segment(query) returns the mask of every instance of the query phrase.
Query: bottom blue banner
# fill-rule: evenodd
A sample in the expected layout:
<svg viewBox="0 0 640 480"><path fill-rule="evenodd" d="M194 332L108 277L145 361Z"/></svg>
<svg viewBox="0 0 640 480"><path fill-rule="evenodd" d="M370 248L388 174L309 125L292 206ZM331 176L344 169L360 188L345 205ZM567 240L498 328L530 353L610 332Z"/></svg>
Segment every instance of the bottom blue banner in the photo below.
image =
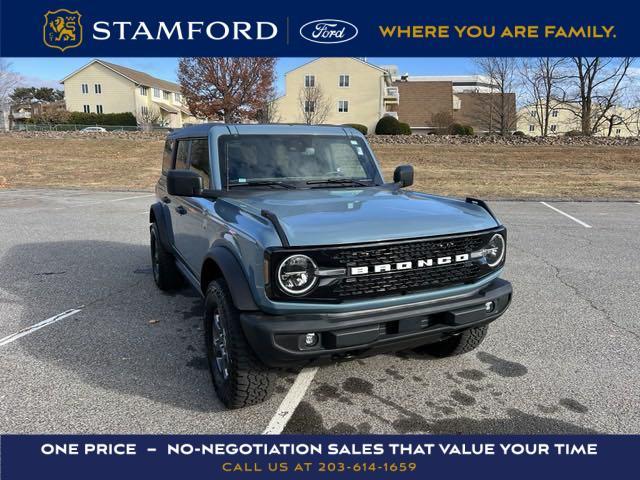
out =
<svg viewBox="0 0 640 480"><path fill-rule="evenodd" d="M209 436L99 435L2 435L0 439L0 479L7 480L46 478L74 479L141 478L168 479L191 477L197 475L203 478L236 478L248 475L270 478L394 478L409 479L440 475L461 477L466 474L478 478L582 478L600 478L613 472L635 471L635 457L640 451L640 436L319 436L254 436L232 435Z"/></svg>

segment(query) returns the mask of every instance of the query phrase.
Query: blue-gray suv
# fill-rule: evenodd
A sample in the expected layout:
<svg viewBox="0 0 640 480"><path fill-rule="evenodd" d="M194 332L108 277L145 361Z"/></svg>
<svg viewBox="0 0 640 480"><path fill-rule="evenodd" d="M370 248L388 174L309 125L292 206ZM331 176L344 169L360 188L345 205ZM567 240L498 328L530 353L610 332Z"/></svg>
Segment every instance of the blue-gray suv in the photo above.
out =
<svg viewBox="0 0 640 480"><path fill-rule="evenodd" d="M209 365L217 394L226 406L234 409L263 401L271 392L274 368L296 366L323 359L337 359L412 348L432 356L449 356L467 352L480 345L490 324L507 310L512 296L511 284L499 278L505 263L507 234L505 228L482 200L459 200L406 190L413 182L412 166L397 166L392 183L385 182L379 165L364 136L353 128L336 126L206 124L181 129L167 136L161 175L156 188L158 201L150 209L151 254L155 282L162 291L180 287L184 278L204 296L204 332Z"/></svg>

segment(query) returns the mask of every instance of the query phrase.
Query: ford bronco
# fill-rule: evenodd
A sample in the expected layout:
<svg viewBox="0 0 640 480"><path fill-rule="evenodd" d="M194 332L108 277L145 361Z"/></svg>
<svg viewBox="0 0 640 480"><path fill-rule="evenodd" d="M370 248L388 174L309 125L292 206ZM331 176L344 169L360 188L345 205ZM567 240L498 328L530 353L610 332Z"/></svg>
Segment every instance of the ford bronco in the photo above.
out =
<svg viewBox="0 0 640 480"><path fill-rule="evenodd" d="M153 277L160 290L178 289L185 278L204 297L204 334L208 362L217 395L228 408L238 408L266 400L273 384L273 368L305 365L311 361L336 359L411 348L438 357L462 354L476 348L486 336L488 324L502 315L511 303L512 285L499 278L505 262L507 236L505 228L483 201L470 198L459 200L406 190L413 182L413 167L397 166L391 183L386 183L378 163L364 136L353 128L337 126L243 125L208 124L183 128L167 136L160 180L156 187L158 201L149 210Z"/></svg>

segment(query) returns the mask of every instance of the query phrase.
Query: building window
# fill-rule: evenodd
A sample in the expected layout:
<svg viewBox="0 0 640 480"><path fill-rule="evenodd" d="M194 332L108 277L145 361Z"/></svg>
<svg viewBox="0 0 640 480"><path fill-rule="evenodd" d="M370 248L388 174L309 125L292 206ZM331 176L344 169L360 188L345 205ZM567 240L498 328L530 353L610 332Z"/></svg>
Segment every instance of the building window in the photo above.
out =
<svg viewBox="0 0 640 480"><path fill-rule="evenodd" d="M103 112L103 106L101 105L96 105L96 111L98 114L102 114Z"/></svg>
<svg viewBox="0 0 640 480"><path fill-rule="evenodd" d="M345 113L349 111L349 102L345 100L340 100L338 103L338 112L343 113Z"/></svg>
<svg viewBox="0 0 640 480"><path fill-rule="evenodd" d="M529 132L534 132L535 130L535 125L529 125Z"/></svg>
<svg viewBox="0 0 640 480"><path fill-rule="evenodd" d="M552 112L552 116L553 118L557 118L558 116L558 110L553 110Z"/></svg>
<svg viewBox="0 0 640 480"><path fill-rule="evenodd" d="M94 84L94 90L96 94L101 94L101 84Z"/></svg>
<svg viewBox="0 0 640 480"><path fill-rule="evenodd" d="M615 132L616 135L619 136L620 136L621 132L621 129L619 128L617 128Z"/></svg>
<svg viewBox="0 0 640 480"><path fill-rule="evenodd" d="M311 113L315 111L315 101L306 100L305 102L304 109L306 113Z"/></svg>
<svg viewBox="0 0 640 480"><path fill-rule="evenodd" d="M83 112L86 113L90 113L90 105L83 105Z"/></svg>
<svg viewBox="0 0 640 480"><path fill-rule="evenodd" d="M557 130L557 126L556 124L552 124L551 126L550 124L550 131L552 132L556 132Z"/></svg>
<svg viewBox="0 0 640 480"><path fill-rule="evenodd" d="M170 92L166 91L163 91L163 99L165 100L169 100L170 98Z"/></svg>
<svg viewBox="0 0 640 480"><path fill-rule="evenodd" d="M181 95L178 93L174 93L174 98L176 102L180 103L181 101Z"/></svg>
<svg viewBox="0 0 640 480"><path fill-rule="evenodd" d="M158 88L153 88L153 97L160 98L160 89Z"/></svg>
<svg viewBox="0 0 640 480"><path fill-rule="evenodd" d="M536 111L534 110L530 110L529 112L531 117L535 117L536 115Z"/></svg>
<svg viewBox="0 0 640 480"><path fill-rule="evenodd" d="M84 82L81 86L82 94L88 94L89 90L88 88L88 84L84 84Z"/></svg>
<svg viewBox="0 0 640 480"><path fill-rule="evenodd" d="M148 87L142 86L140 86L140 95L145 96L149 95L148 94Z"/></svg>
<svg viewBox="0 0 640 480"><path fill-rule="evenodd" d="M141 111L142 115L148 115L149 111L147 106L141 106Z"/></svg>
<svg viewBox="0 0 640 480"><path fill-rule="evenodd" d="M304 80L304 86L308 88L311 87L315 87L315 75L305 75Z"/></svg>
<svg viewBox="0 0 640 480"><path fill-rule="evenodd" d="M341 74L339 77L339 86L342 87L349 87L350 85L350 76L347 74Z"/></svg>

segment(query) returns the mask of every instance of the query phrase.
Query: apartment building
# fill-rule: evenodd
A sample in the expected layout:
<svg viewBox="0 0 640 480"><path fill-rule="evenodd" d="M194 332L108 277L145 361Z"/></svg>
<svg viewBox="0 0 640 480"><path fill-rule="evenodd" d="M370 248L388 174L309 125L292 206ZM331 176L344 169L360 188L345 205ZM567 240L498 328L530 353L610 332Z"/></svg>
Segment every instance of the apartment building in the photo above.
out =
<svg viewBox="0 0 640 480"><path fill-rule="evenodd" d="M399 119L409 124L414 133L430 133L443 126L436 121L448 118L453 122L472 126L477 133L499 130L500 121L496 112L499 107L508 125L508 130L516 130L516 93L498 94L495 86L485 77L477 75L459 76L411 76L407 74L393 77L393 85L398 88L401 100L397 110ZM504 96L504 105L501 103Z"/></svg>
<svg viewBox="0 0 640 480"><path fill-rule="evenodd" d="M640 137L640 109L629 109L621 107L615 107L599 125L594 135L599 136L628 137ZM578 106L561 102L553 104L550 108L550 116L548 124L547 135L552 136L564 135L568 132L581 130L581 118L576 114ZM540 115L534 105L529 105L521 109L518 114L518 129L528 135L533 136L544 135L539 120Z"/></svg>
<svg viewBox="0 0 640 480"><path fill-rule="evenodd" d="M305 90L320 88L323 97L322 102L326 104L327 115L318 123L340 124L355 123L367 126L372 133L378 121L384 115L398 116L397 107L400 99L397 88L392 83L392 78L389 69L377 66L357 58L319 58L285 73L285 93L275 100L277 121L288 123L304 123L309 117L309 113L326 106L318 105L316 101L305 95Z"/></svg>
<svg viewBox="0 0 640 480"><path fill-rule="evenodd" d="M154 123L173 128L181 128L184 124L201 123L190 112L184 101L178 84L157 78L142 72L101 60L95 59L67 76L61 82L64 86L65 102L68 111L92 113L116 113L131 112L137 118L139 123Z"/></svg>

